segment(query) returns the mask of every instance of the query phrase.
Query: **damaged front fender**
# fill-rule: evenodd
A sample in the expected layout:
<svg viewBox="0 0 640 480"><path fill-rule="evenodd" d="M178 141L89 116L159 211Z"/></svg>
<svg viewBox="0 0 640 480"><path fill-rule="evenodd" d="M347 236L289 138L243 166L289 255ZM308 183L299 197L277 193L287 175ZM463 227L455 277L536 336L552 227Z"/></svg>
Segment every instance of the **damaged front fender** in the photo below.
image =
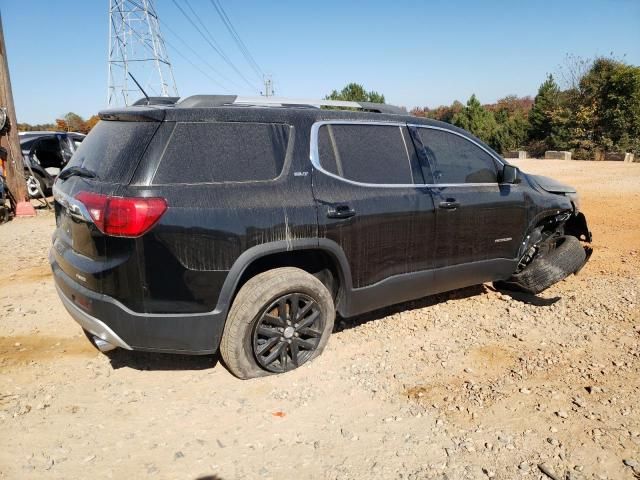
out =
<svg viewBox="0 0 640 480"><path fill-rule="evenodd" d="M588 243L592 242L592 234L590 230L589 232L585 215L581 212L576 212L567 220L564 226L564 230L565 234L574 236L580 240Z"/></svg>

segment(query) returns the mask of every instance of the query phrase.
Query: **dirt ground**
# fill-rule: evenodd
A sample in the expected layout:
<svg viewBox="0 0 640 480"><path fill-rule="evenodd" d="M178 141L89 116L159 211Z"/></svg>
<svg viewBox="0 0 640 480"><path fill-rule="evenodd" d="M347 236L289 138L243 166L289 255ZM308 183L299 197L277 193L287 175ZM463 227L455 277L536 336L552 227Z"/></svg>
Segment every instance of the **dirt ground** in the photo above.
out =
<svg viewBox="0 0 640 480"><path fill-rule="evenodd" d="M42 210L35 219L18 219L0 227L0 478L243 478L560 479L640 479L640 164L528 160L516 162L526 171L549 175L580 188L583 206L595 238L593 258L580 273L536 296L503 294L486 285L460 290L339 322L323 357L289 374L249 381L235 380L214 357L189 357L114 351L109 357L95 352L57 298L46 258L55 219Z"/></svg>

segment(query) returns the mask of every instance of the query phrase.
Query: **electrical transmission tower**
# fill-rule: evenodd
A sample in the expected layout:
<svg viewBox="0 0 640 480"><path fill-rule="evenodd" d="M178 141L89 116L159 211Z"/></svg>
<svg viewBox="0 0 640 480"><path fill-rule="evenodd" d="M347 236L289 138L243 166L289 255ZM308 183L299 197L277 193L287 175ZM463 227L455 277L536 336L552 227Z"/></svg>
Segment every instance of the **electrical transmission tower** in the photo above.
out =
<svg viewBox="0 0 640 480"><path fill-rule="evenodd" d="M111 106L122 105L129 105L144 95L130 78L131 73L149 96L178 96L172 68L160 30L158 17L153 0L109 0L109 43L107 104Z"/></svg>
<svg viewBox="0 0 640 480"><path fill-rule="evenodd" d="M264 75L263 78L264 85L264 89L261 93L262 96L269 97L274 96L274 92L272 76L270 75Z"/></svg>

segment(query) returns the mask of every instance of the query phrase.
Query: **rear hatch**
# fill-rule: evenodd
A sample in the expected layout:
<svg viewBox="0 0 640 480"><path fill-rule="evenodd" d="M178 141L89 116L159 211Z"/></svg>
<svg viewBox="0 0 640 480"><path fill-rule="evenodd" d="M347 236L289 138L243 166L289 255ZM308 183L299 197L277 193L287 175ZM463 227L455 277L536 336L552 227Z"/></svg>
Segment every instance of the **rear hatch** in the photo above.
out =
<svg viewBox="0 0 640 480"><path fill-rule="evenodd" d="M90 290L108 295L135 308L136 299L142 302L140 274L136 264L136 237L123 231L110 230L105 233L105 207L112 201L120 201L145 151L161 122L145 120L145 121L111 120L99 122L82 143L56 181L54 188L56 227L51 255L54 271L59 268L70 279Z"/></svg>

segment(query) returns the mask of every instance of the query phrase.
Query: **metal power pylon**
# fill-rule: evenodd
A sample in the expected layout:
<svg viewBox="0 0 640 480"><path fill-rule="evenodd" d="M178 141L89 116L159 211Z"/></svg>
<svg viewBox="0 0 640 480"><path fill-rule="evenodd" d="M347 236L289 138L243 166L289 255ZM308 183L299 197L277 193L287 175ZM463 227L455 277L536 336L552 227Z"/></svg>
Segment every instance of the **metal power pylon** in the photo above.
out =
<svg viewBox="0 0 640 480"><path fill-rule="evenodd" d="M142 93L128 75L132 74L150 96L178 96L172 68L160 30L159 21L153 0L109 0L109 43L107 104L111 106L120 105L129 105L141 97Z"/></svg>
<svg viewBox="0 0 640 480"><path fill-rule="evenodd" d="M272 76L270 75L264 75L263 78L264 86L264 90L260 94L266 97L270 97L274 96L274 92Z"/></svg>

